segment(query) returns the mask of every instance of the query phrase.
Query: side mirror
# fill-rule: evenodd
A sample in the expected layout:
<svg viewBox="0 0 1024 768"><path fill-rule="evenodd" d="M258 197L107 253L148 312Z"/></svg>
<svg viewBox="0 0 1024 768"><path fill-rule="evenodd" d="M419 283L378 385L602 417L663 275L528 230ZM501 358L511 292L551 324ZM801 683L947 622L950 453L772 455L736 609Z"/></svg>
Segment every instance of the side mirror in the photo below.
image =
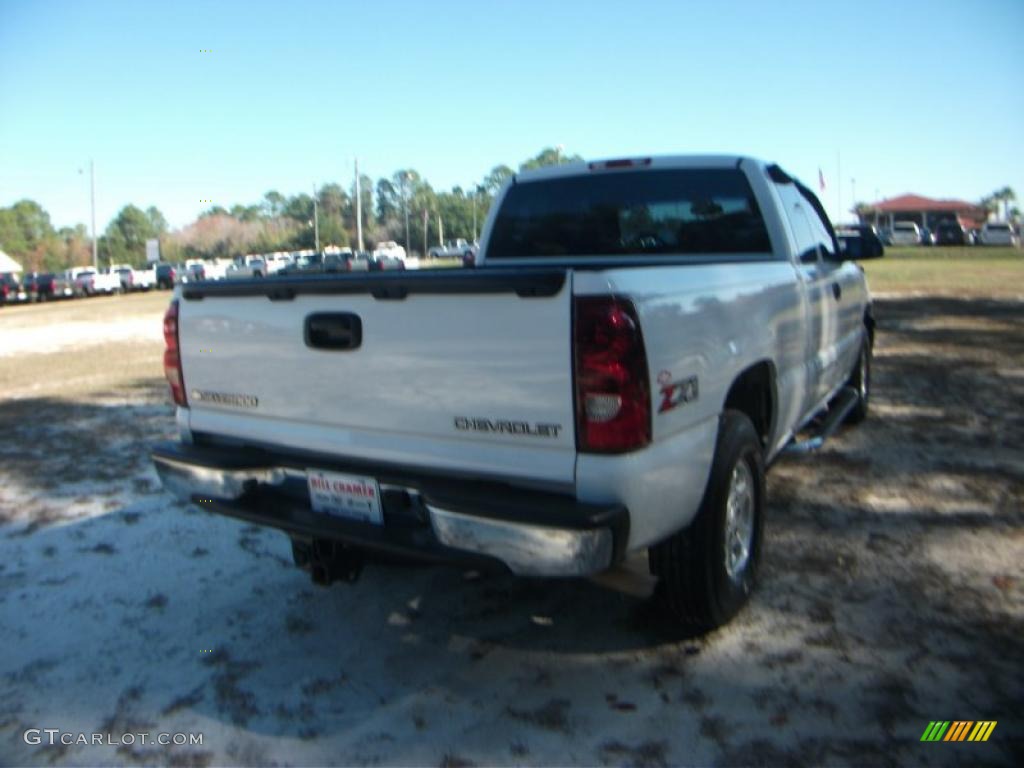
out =
<svg viewBox="0 0 1024 768"><path fill-rule="evenodd" d="M884 255L884 248L879 238L873 235L849 234L844 233L837 236L840 244L840 254L844 259L853 260L861 260L879 258Z"/></svg>

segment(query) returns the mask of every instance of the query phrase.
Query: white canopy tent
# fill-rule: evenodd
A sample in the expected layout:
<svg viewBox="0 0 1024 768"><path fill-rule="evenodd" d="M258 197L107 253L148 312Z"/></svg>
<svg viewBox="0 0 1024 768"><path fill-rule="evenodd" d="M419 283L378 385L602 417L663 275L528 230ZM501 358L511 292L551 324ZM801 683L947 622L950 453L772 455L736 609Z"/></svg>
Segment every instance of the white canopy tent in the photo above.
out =
<svg viewBox="0 0 1024 768"><path fill-rule="evenodd" d="M23 272L22 266L0 249L0 273L6 273L10 272L19 273Z"/></svg>

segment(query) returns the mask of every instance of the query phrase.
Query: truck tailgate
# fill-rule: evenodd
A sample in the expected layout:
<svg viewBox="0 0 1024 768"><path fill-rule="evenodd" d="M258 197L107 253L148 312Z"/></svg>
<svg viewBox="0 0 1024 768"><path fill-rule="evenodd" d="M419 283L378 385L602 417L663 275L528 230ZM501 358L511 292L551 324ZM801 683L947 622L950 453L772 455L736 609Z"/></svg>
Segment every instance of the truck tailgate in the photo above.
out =
<svg viewBox="0 0 1024 768"><path fill-rule="evenodd" d="M571 274L546 272L537 277L458 270L441 276L424 273L270 278L233 283L197 283L183 288L179 324L182 365L193 432L208 432L271 445L288 446L341 456L500 478L527 477L544 485L569 486L574 480L575 447L571 337Z"/></svg>

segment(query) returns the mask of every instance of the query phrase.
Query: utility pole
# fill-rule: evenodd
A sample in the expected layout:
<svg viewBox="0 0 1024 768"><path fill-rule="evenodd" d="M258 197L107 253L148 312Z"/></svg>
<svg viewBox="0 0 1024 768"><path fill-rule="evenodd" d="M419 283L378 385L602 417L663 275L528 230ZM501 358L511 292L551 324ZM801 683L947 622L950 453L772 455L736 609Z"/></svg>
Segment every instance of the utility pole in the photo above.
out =
<svg viewBox="0 0 1024 768"><path fill-rule="evenodd" d="M406 240L405 245L407 250L411 250L408 203L408 183L409 175L407 171L403 171L402 180L403 202L405 217Z"/></svg>
<svg viewBox="0 0 1024 768"><path fill-rule="evenodd" d="M355 162L355 183L356 205L356 216L357 236L358 252L364 251L362 227L361 196L361 191L360 178L358 166L358 160L356 157Z"/></svg>
<svg viewBox="0 0 1024 768"><path fill-rule="evenodd" d="M90 158L91 203L91 218L92 240L93 264L94 270L98 271L98 247L96 235L95 198L95 183L94 162Z"/></svg>
<svg viewBox="0 0 1024 768"><path fill-rule="evenodd" d="M315 249L318 254L320 251L320 247L318 225L318 215L317 196L315 182L313 185L313 196L314 218L315 242Z"/></svg>
<svg viewBox="0 0 1024 768"><path fill-rule="evenodd" d="M437 217L438 222L438 226L439 246L442 247L444 246L443 230L443 224L440 212L438 212Z"/></svg>
<svg viewBox="0 0 1024 768"><path fill-rule="evenodd" d="M476 210L477 188L475 185L471 193L472 199L473 225L473 242L477 242L477 214Z"/></svg>
<svg viewBox="0 0 1024 768"><path fill-rule="evenodd" d="M427 209L424 209L423 214L423 227L424 231L423 236L423 249L422 256L425 257L428 250L428 228L429 214Z"/></svg>

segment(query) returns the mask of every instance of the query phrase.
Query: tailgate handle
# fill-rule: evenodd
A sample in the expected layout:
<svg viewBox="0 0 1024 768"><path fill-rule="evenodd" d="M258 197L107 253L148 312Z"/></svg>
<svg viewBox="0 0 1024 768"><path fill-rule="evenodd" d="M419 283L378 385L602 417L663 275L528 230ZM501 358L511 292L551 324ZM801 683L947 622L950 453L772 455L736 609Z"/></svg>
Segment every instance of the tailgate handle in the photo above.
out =
<svg viewBox="0 0 1024 768"><path fill-rule="evenodd" d="M304 327L304 340L307 347L328 350L353 350L361 346L362 336L362 326L360 317L352 313L317 313L306 316Z"/></svg>

